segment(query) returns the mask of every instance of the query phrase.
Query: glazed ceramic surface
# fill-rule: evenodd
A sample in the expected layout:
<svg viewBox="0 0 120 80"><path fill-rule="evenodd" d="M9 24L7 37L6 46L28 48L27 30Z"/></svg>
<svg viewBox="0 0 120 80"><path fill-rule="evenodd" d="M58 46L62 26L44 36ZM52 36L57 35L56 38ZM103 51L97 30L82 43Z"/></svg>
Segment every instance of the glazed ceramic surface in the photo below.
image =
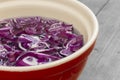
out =
<svg viewBox="0 0 120 80"><path fill-rule="evenodd" d="M2 1L0 4L0 20L8 18L20 17L31 16L41 16L46 17L53 18L64 21L68 23L70 23L74 25L74 28L78 34L80 32L82 35L83 33L85 44L83 48L82 46L82 48L71 55L67 57L60 60L45 64L36 66L22 67L5 67L1 66L0 69L0 79L3 80L7 79L14 80L35 80L33 79L40 80L77 80L78 77L82 71L86 63L88 57L94 46L95 42L98 32L98 23L96 18L90 9L88 8L83 4L76 0L28 0L8 0L6 1Z"/></svg>

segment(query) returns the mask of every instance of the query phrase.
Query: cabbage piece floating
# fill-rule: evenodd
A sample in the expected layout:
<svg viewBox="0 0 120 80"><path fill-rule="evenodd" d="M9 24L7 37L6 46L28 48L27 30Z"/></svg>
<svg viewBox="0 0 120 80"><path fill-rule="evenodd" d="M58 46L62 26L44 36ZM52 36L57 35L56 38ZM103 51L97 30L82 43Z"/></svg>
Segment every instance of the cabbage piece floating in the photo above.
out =
<svg viewBox="0 0 120 80"><path fill-rule="evenodd" d="M84 44L83 36L80 34L76 34L74 31L73 26L72 24L68 24L64 22L54 19L46 18L37 16L35 17L28 17L14 18L2 20L0 22L0 66L34 66L43 64L58 60L68 56L80 49Z"/></svg>
<svg viewBox="0 0 120 80"><path fill-rule="evenodd" d="M26 52L28 53L25 53L21 56L19 58L16 63L16 66L30 66L42 64L53 61L58 60L58 58L54 56L49 55L42 53L30 52Z"/></svg>

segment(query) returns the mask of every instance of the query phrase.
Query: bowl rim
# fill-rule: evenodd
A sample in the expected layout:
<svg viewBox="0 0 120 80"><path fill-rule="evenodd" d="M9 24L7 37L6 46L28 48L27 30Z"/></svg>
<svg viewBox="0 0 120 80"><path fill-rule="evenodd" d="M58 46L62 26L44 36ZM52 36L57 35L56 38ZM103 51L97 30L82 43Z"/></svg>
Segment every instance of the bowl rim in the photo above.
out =
<svg viewBox="0 0 120 80"><path fill-rule="evenodd" d="M7 71L22 72L33 71L37 70L41 70L50 68L58 66L70 61L73 60L84 53L84 52L92 46L92 43L93 45L97 37L99 29L99 27L97 19L93 12L85 5L79 1L77 0L70 0L72 4L73 3L74 3L78 6L82 6L89 14L93 19L93 23L95 27L93 28L95 28L92 36L88 42L80 49L74 53L69 56L56 61L55 61L45 64L34 66L30 66L20 67L16 67L10 66L12 67L6 66L0 66L0 70L3 71Z"/></svg>

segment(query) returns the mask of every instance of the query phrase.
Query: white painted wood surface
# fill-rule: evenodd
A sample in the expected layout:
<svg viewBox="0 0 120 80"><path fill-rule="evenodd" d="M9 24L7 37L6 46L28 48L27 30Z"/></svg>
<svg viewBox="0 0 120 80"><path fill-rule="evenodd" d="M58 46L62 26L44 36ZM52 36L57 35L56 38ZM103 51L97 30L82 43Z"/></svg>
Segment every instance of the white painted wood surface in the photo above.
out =
<svg viewBox="0 0 120 80"><path fill-rule="evenodd" d="M96 15L98 19L100 25L100 29L96 45L93 51L89 57L89 60L86 66L79 79L80 80L120 80L120 0L78 0L80 1L87 5Z"/></svg>

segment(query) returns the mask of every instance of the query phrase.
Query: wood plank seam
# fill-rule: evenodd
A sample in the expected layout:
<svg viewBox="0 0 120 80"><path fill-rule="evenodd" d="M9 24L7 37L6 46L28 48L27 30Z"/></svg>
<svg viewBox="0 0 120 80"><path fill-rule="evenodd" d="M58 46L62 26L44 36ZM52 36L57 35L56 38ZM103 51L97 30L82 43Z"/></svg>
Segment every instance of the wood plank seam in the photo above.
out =
<svg viewBox="0 0 120 80"><path fill-rule="evenodd" d="M96 14L96 16L102 11L109 2L111 0L107 0L106 2L99 10Z"/></svg>

